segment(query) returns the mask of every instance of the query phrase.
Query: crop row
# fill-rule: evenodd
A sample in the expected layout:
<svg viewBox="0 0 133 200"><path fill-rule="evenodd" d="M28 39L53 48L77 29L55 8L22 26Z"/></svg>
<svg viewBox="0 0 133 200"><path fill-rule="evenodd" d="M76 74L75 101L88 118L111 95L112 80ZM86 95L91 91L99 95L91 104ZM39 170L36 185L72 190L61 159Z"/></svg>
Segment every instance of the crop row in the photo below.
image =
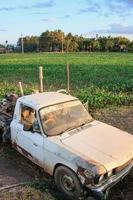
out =
<svg viewBox="0 0 133 200"><path fill-rule="evenodd" d="M25 93L27 94L34 90L38 88L38 77L39 69L38 71L40 65L44 66L44 86L45 90L51 91L52 90L65 89L67 84L66 67L66 61L69 61L70 65L70 84L71 94L72 94L80 98L83 102L88 101L89 106L92 108L97 108L104 107L110 105L132 105L133 103L133 54L120 54L116 53L108 54L83 54L32 54L20 55L16 54L8 55L0 55L0 97L3 97L5 93L10 92L15 92L19 93L18 81L22 81L24 88Z"/></svg>

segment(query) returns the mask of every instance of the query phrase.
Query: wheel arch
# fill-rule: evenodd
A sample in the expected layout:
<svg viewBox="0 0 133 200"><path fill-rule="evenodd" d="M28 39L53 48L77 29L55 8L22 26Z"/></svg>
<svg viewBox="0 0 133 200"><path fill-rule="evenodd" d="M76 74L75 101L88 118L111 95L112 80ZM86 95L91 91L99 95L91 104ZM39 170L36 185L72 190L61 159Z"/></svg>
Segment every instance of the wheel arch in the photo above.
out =
<svg viewBox="0 0 133 200"><path fill-rule="evenodd" d="M78 192L76 192L76 195L78 195L79 198L78 199L83 197L84 195L84 187L76 171L72 168L70 167L72 166L65 165L61 163L57 163L54 169L54 173L53 174L54 178L57 188L61 191L61 188L65 186L61 186L60 184L59 177L61 173L62 175L62 172L60 171L58 171L56 175L56 168L57 170L59 166L67 168L66 169L66 176L68 173L68 176L70 176L74 182L74 186L75 184L74 189L75 187L78 188ZM71 194L70 196L71 199L71 196L72 195L75 193L75 190L73 194ZM66 197L67 194L68 196L68 193L64 195L66 196L64 197ZM63 192L64 190L64 189L62 190ZM62 170L63 168L60 169ZM70 193L72 192L71 190Z"/></svg>
<svg viewBox="0 0 133 200"><path fill-rule="evenodd" d="M61 166L67 167L69 167L61 163L57 163L54 167L53 172L52 176L53 174L53 178L55 173L55 172L57 168Z"/></svg>
<svg viewBox="0 0 133 200"><path fill-rule="evenodd" d="M76 166L75 168L72 164L71 166L67 164L59 163L57 163L54 168L53 173L53 178L55 173L55 172L58 167L62 166L68 168L70 170L76 175L80 182L82 185L82 183L77 173L77 171Z"/></svg>

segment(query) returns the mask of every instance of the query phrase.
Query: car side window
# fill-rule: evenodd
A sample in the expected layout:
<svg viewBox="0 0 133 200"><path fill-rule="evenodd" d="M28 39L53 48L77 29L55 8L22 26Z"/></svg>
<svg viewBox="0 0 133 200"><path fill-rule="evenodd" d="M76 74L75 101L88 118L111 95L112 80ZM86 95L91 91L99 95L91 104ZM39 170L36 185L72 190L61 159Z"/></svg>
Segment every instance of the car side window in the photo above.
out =
<svg viewBox="0 0 133 200"><path fill-rule="evenodd" d="M41 130L37 119L36 112L35 110L30 107L23 105L21 105L21 111L20 122L23 126L23 130L25 131L29 131L34 132L41 134Z"/></svg>
<svg viewBox="0 0 133 200"><path fill-rule="evenodd" d="M36 117L35 110L27 106L22 105L21 110L21 112L20 123L23 124L25 132L26 131L32 131L34 122L35 122Z"/></svg>

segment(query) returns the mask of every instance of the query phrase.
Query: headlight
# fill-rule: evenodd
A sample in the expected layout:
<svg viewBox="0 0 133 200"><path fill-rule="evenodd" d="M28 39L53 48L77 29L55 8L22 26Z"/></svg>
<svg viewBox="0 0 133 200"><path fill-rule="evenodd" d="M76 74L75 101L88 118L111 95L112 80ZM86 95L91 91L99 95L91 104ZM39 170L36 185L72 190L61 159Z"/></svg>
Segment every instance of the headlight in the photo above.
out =
<svg viewBox="0 0 133 200"><path fill-rule="evenodd" d="M105 177L105 175L101 175L99 178L99 183L103 181Z"/></svg>
<svg viewBox="0 0 133 200"><path fill-rule="evenodd" d="M110 177L113 173L112 169L111 171L108 172L108 177Z"/></svg>
<svg viewBox="0 0 133 200"><path fill-rule="evenodd" d="M100 166L96 166L95 168L95 172L98 176L98 173L100 175L101 173L101 175L106 173L106 170L104 166L102 165L98 165Z"/></svg>
<svg viewBox="0 0 133 200"><path fill-rule="evenodd" d="M103 180L104 182L108 176L109 178L113 173L112 169L111 171L110 171L107 173L100 176L99 176L98 181L100 184Z"/></svg>

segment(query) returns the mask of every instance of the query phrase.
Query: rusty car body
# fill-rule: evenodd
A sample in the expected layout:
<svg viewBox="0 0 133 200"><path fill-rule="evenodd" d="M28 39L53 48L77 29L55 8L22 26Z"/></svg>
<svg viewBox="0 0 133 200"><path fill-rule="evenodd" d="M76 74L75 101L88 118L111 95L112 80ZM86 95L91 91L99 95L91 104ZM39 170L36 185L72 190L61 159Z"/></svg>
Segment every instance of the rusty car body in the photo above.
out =
<svg viewBox="0 0 133 200"><path fill-rule="evenodd" d="M29 159L44 169L44 171L48 173L54 177L58 188L68 197L78 199L83 196L83 188L87 189L90 197L96 199L107 199L108 189L125 177L130 171L133 165L133 136L121 130L96 120L92 118L78 99L70 95L62 94L58 92L44 92L25 96L18 98L16 102L13 115L7 112L3 111L0 112L0 116L5 115L4 120L0 119L0 134L2 135L4 128L4 123L9 126L8 131L4 131L4 136L0 137L11 139L12 146ZM22 119L22 110L30 109L32 109L32 116L34 112L34 120L24 122ZM26 125L27 123L30 123L28 131Z"/></svg>

